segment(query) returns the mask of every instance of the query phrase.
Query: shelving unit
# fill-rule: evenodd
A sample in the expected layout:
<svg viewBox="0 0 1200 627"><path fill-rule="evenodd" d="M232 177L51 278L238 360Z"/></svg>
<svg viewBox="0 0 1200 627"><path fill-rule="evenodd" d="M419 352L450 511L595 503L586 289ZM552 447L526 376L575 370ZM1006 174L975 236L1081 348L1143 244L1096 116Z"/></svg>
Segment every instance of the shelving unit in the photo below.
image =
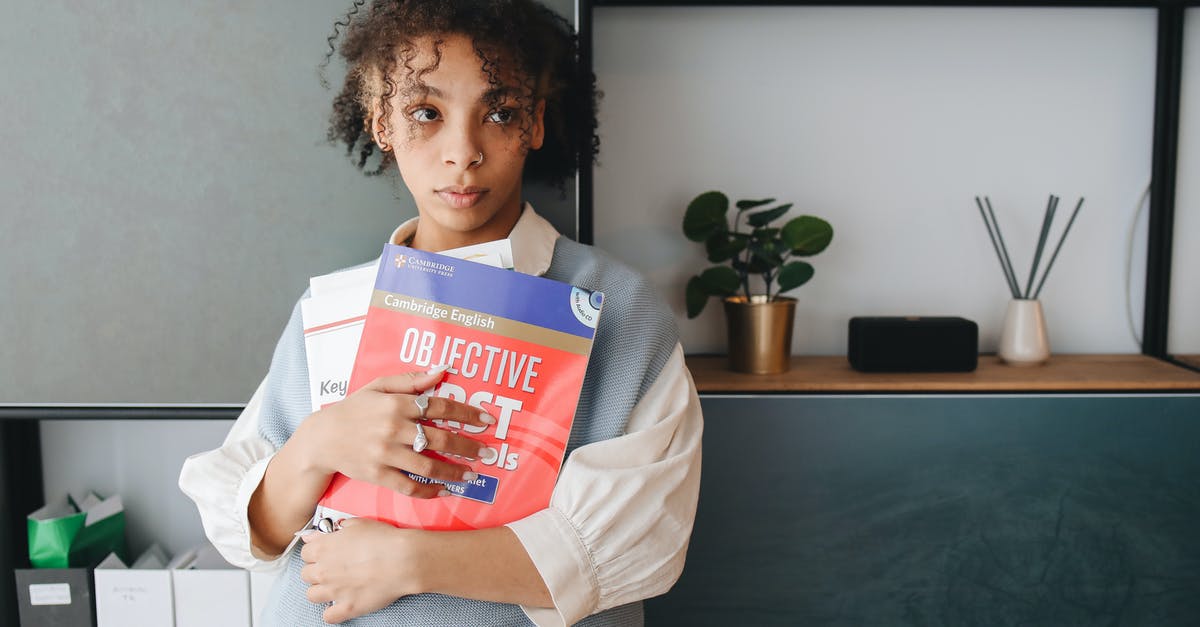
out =
<svg viewBox="0 0 1200 627"><path fill-rule="evenodd" d="M942 393L1017 393L1200 392L1200 374L1148 356L1131 354L1127 355L1055 355L1046 364L1035 367L1014 367L1006 365L993 355L981 355L976 371L967 373L863 373L852 369L844 356L793 356L789 372L773 375L752 375L733 372L728 369L726 356L702 355L690 356L686 359L700 394L762 394L785 393L811 394Z"/></svg>

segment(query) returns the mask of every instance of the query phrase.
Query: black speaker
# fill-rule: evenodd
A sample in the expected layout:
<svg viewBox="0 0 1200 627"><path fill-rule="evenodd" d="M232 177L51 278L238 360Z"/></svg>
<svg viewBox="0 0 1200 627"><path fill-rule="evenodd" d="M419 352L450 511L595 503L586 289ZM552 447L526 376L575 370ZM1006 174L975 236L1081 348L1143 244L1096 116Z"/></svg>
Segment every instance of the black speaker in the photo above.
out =
<svg viewBox="0 0 1200 627"><path fill-rule="evenodd" d="M852 317L849 322L848 360L854 369L865 372L968 372L976 369L978 356L978 328L975 322L959 317L911 317Z"/></svg>

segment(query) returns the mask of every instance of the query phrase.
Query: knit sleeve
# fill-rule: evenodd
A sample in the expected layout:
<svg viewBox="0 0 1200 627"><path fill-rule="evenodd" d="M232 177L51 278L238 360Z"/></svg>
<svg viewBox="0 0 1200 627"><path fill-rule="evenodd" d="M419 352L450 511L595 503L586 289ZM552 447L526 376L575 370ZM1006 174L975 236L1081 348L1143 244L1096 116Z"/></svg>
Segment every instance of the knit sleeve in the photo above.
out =
<svg viewBox="0 0 1200 627"><path fill-rule="evenodd" d="M554 608L522 608L537 625L569 625L592 613L659 595L669 590L681 573L697 506L700 472L702 417L698 396L678 343L664 367L630 414L625 435L581 446L570 455L563 467L548 509L508 525L517 535L547 585L553 599Z"/></svg>

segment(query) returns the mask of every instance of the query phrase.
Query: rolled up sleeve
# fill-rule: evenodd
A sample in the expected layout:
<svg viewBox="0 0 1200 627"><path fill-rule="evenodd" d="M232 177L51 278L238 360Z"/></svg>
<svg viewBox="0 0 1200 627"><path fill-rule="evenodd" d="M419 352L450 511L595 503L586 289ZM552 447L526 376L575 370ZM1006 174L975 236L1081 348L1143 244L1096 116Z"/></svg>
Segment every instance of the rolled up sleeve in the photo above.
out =
<svg viewBox="0 0 1200 627"><path fill-rule="evenodd" d="M697 392L678 344L656 380L630 414L626 435L577 448L565 462L548 508L508 525L520 540L551 593L554 608L522 607L529 618L540 626L569 625L590 614L665 593L681 575L694 520L699 488L703 420Z"/></svg>
<svg viewBox="0 0 1200 627"><path fill-rule="evenodd" d="M266 468L276 451L273 445L259 434L258 426L265 383L264 379L220 447L185 459L179 478L179 487L197 505L206 535L225 559L235 566L252 570L272 570L282 566L282 558L289 550L277 555L268 555L252 544L248 516L249 501L263 479Z"/></svg>

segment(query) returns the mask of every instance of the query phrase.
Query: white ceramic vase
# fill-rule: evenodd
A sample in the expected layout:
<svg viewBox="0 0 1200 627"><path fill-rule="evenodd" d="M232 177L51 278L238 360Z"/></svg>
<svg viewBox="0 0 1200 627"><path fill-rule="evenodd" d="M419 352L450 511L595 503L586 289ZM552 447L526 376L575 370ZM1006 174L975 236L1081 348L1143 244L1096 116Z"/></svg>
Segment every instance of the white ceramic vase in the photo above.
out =
<svg viewBox="0 0 1200 627"><path fill-rule="evenodd" d="M1035 366L1043 363L1050 357L1050 349L1043 312L1040 301L1028 299L1014 299L1009 302L1005 317L998 354L1005 363L1015 366Z"/></svg>

